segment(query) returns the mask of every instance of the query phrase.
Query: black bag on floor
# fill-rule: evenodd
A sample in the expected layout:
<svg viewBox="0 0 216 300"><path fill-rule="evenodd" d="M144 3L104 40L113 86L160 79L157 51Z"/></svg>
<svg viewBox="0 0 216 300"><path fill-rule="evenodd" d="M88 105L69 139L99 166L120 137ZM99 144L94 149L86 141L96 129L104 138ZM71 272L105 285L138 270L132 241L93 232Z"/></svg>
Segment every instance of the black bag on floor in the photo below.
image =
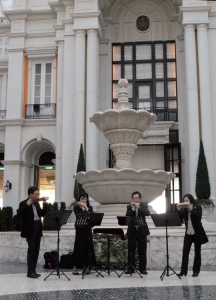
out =
<svg viewBox="0 0 216 300"><path fill-rule="evenodd" d="M44 267L44 269L53 269L57 267L58 257L58 252L56 251L52 251L50 252L45 252L44 255L45 262Z"/></svg>
<svg viewBox="0 0 216 300"><path fill-rule="evenodd" d="M68 252L70 253L61 256L60 261L60 268L65 269L72 269L73 267L73 252Z"/></svg>

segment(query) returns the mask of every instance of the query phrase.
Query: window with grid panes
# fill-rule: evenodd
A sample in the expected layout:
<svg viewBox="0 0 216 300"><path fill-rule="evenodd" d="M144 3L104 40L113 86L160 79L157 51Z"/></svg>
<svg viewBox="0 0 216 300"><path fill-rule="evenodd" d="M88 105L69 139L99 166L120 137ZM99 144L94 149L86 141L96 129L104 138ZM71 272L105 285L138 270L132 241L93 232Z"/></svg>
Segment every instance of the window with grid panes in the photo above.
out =
<svg viewBox="0 0 216 300"><path fill-rule="evenodd" d="M9 40L9 38L5 37L0 37L0 56L3 56L8 55L8 49L7 51Z"/></svg>
<svg viewBox="0 0 216 300"><path fill-rule="evenodd" d="M53 94L53 66L52 62L48 62L45 61L41 62L35 62L33 68L33 97L33 103L36 104L49 104L52 102Z"/></svg>
<svg viewBox="0 0 216 300"><path fill-rule="evenodd" d="M113 93L112 106L115 110L119 91L118 82L119 78L125 78L129 81L128 89L128 93L130 108L137 109L144 109L156 113L158 121L178 121L177 93L176 62L175 41L167 41L165 42L140 42L136 43L114 44L112 46L112 75Z"/></svg>

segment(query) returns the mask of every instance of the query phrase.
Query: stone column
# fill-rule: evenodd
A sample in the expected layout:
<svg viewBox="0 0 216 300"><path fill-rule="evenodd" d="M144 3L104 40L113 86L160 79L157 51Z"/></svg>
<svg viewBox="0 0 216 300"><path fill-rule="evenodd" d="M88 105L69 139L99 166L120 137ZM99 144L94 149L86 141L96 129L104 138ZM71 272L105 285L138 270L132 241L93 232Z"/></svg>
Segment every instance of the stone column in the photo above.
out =
<svg viewBox="0 0 216 300"><path fill-rule="evenodd" d="M61 196L62 174L62 136L63 114L63 88L64 66L64 40L58 40L60 41L56 41L56 42L58 46L58 76L57 74L58 82L57 81L58 88L57 98L56 119L56 150L55 169L55 201L57 202L61 202Z"/></svg>
<svg viewBox="0 0 216 300"><path fill-rule="evenodd" d="M97 101L98 69L97 71L98 65L98 41L97 34L98 36L97 30L88 30L87 33L87 89L86 112L86 169L87 171L95 169L98 169L98 140L97 142L98 131L94 123L91 123L89 119L97 110Z"/></svg>
<svg viewBox="0 0 216 300"><path fill-rule="evenodd" d="M73 177L74 173L73 156L73 122L74 100L74 76L75 54L74 56L75 48L75 37L73 33L65 34L64 53L64 57L63 92L63 99L62 132L62 161L61 184L61 201L66 202L67 206L68 205L73 202ZM58 135L56 138L58 139Z"/></svg>
<svg viewBox="0 0 216 300"><path fill-rule="evenodd" d="M23 97L24 75L24 56L23 49L11 50L9 48L9 56L8 77L7 97L7 101L6 114L7 118L22 118L23 116Z"/></svg>
<svg viewBox="0 0 216 300"><path fill-rule="evenodd" d="M212 118L211 95L210 86L210 79L209 60L208 37L207 28L207 24L198 24L197 27L198 52L199 77L200 99L200 104L201 126L201 137L203 141L205 153L209 174L210 183L211 187L211 198L215 199L214 176L214 165L213 144L213 140L214 140L213 136L212 123L213 125Z"/></svg>
<svg viewBox="0 0 216 300"><path fill-rule="evenodd" d="M75 54L75 70L74 74L75 78L75 88L74 109L74 113L73 117L74 121L74 148L73 146L74 152L74 172L76 172L76 169L79 155L80 145L82 142L85 152L84 138L85 140L85 74L86 68L85 70L86 40L86 31L82 30L77 30L75 33L76 37Z"/></svg>
<svg viewBox="0 0 216 300"><path fill-rule="evenodd" d="M199 143L200 139L199 128L198 98L197 79L197 70L196 53L195 30L195 25L187 25L184 27L185 33L184 31L185 37L185 54L186 76L186 82L187 104L187 121L188 143L188 158L189 184L187 192L193 194L195 189L195 181L199 150Z"/></svg>

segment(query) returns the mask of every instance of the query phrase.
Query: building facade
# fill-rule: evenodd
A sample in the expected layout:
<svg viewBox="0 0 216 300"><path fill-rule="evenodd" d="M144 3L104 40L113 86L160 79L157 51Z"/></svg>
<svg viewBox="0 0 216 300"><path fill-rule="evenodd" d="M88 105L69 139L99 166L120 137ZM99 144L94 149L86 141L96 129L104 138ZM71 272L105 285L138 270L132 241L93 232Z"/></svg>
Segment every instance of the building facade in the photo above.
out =
<svg viewBox="0 0 216 300"><path fill-rule="evenodd" d="M118 95L118 80L125 77L129 83L128 88L130 107L134 109L145 109L157 114L157 122L145 133L140 141L133 160L133 168L163 169L175 172L176 176L171 185L171 203L179 202L182 194L187 193L195 194L195 181L199 150L200 138L203 141L211 185L211 198L215 200L215 174L216 140L215 134L216 88L215 82L216 74L216 1L184 0L18 0L3 0L0 28L0 153L2 158L1 187L3 206L12 206L15 211L20 201L25 198L27 189L30 185L39 184L42 191L46 192L55 191L55 201L64 201L69 205L73 200L74 175L76 170L81 142L84 146L87 171L95 169L101 170L112 166L113 160L108 143L89 118L96 112L116 107ZM53 163L40 163L43 155L54 154ZM12 189L5 193L4 186L8 179L12 185Z"/></svg>

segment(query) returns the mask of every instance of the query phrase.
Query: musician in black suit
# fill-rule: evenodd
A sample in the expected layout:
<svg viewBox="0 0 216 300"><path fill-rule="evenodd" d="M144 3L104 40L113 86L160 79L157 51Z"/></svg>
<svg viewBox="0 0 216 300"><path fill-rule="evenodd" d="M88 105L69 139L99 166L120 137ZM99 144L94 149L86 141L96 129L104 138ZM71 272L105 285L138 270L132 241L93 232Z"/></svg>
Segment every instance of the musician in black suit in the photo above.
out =
<svg viewBox="0 0 216 300"><path fill-rule="evenodd" d="M180 276L187 275L189 255L192 243L194 243L195 253L194 257L193 270L193 277L197 277L200 271L201 265L201 245L207 243L208 239L204 230L201 223L202 215L202 207L197 204L195 200L191 194L187 194L183 196L183 201L187 206L186 208L182 208L178 203L177 206L178 214L182 222L184 218L186 228L183 249L181 271L178 275Z"/></svg>
<svg viewBox="0 0 216 300"><path fill-rule="evenodd" d="M147 260L146 256L147 244L147 235L149 235L150 234L147 223L146 224L145 216L149 216L150 214L148 207L148 205L144 203L141 203L141 195L139 192L135 191L136 192L133 192L131 197L132 199L131 204L127 206L127 209L126 216L136 217L143 217L143 219L144 225L138 227L131 224L128 227L127 233L128 239L128 265L130 266L131 265L135 267L135 257L136 245L138 242L138 247L139 267L140 273L143 274L147 275L146 266ZM134 270L130 269L126 270L126 274L130 274L134 272Z"/></svg>
<svg viewBox="0 0 216 300"><path fill-rule="evenodd" d="M28 244L27 259L27 264L28 268L27 277L32 278L37 278L41 275L36 273L36 267L39 254L41 237L42 235L42 228L41 217L45 216L47 211L47 207L46 198L40 198L43 202L43 208L42 210L38 202L39 198L39 189L35 186L31 186L28 190L28 198L20 203L19 208L17 211L17 217L22 217L21 237L26 238Z"/></svg>

